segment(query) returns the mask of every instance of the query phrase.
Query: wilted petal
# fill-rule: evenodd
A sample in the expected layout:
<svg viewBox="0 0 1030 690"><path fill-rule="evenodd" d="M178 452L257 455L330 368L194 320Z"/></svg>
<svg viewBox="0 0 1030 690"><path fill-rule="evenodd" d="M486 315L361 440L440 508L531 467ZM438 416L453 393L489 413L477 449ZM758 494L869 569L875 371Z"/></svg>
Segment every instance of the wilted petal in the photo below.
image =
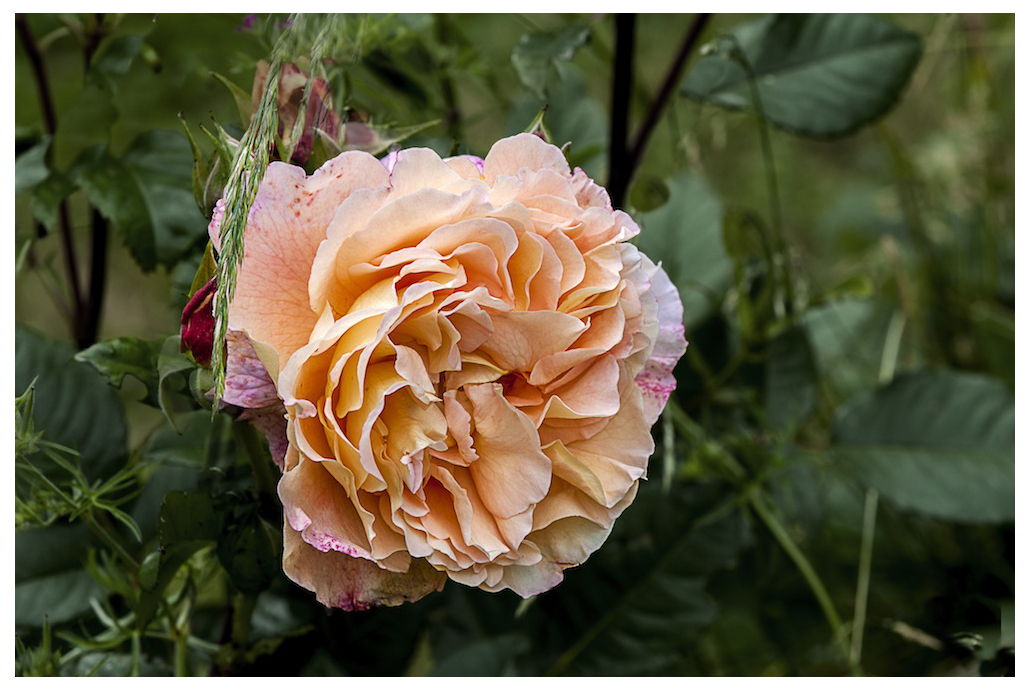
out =
<svg viewBox="0 0 1030 690"><path fill-rule="evenodd" d="M333 551L322 552L305 542L295 530L285 523L283 567L285 574L299 585L315 593L317 600L324 605L350 611L367 609L375 605L395 606L406 602L415 601L434 591L441 590L446 580L445 574L435 570L422 560L414 560L406 573L391 572L381 568L372 561Z"/></svg>

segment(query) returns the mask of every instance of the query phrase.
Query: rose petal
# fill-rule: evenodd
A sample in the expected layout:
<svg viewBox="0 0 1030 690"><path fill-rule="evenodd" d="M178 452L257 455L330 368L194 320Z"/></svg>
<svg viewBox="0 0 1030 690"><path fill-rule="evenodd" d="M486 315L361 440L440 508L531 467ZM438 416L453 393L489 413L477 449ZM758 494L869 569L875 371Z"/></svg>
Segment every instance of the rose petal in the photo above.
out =
<svg viewBox="0 0 1030 690"><path fill-rule="evenodd" d="M650 357L635 380L643 394L644 421L649 427L656 421L676 385L672 370L687 348L682 321L682 305L678 291L662 268L653 264L646 256L641 255L646 270L650 272L651 292L658 301L658 334Z"/></svg>
<svg viewBox="0 0 1030 690"><path fill-rule="evenodd" d="M464 387L473 407L473 417L476 429L473 437L479 458L471 465L471 471L485 506L498 518L510 518L523 512L546 495L550 482L551 462L540 449L539 439L532 421L506 401L499 384L478 384Z"/></svg>
<svg viewBox="0 0 1030 690"><path fill-rule="evenodd" d="M245 256L238 270L235 294L230 308L229 329L245 331L252 340L269 345L277 361L265 363L274 379L291 354L306 343L318 316L310 307L308 283L315 254L340 203L355 190L385 184L389 176L376 158L361 152L346 152L325 164L310 177L305 177L303 169L279 162L269 164L248 219L244 238ZM213 230L210 237L216 248L220 247L219 231Z"/></svg>
<svg viewBox="0 0 1030 690"><path fill-rule="evenodd" d="M400 573L384 570L371 561L332 551L322 552L305 542L289 524L284 524L284 573L296 583L315 593L318 601L324 605L350 611L367 609L375 605L393 606L420 599L431 592L441 590L446 580L445 574L435 570L423 560L413 560L407 572Z"/></svg>

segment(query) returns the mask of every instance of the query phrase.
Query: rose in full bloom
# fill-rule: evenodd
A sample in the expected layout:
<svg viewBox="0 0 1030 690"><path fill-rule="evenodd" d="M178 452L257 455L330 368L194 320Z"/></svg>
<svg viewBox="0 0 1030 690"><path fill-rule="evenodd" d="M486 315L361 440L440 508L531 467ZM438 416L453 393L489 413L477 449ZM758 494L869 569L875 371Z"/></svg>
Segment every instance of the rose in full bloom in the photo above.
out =
<svg viewBox="0 0 1030 690"><path fill-rule="evenodd" d="M650 431L675 384L671 371L685 348L678 293L663 271L627 241L640 231L629 215L613 208L606 192L579 169L571 170L560 150L530 134L499 140L483 160L470 157L442 158L428 149L408 149L381 161L363 152L344 152L311 175L286 163L271 163L247 222L243 259L229 313L229 401L259 409L271 437L285 429L285 443L272 444L284 470L277 490L284 506L284 571L326 605L349 609L414 600L442 587L446 579L492 591L510 588L525 598L561 583L564 569L583 563L606 539L616 518L632 502L654 447ZM217 246L221 206L210 226Z"/></svg>

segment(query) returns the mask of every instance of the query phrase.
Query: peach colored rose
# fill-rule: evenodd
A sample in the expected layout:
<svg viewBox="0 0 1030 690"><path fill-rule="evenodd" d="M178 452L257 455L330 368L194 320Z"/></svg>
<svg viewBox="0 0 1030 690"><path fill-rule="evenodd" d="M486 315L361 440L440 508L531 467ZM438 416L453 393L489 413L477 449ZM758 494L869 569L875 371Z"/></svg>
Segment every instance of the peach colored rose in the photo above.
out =
<svg viewBox="0 0 1030 690"><path fill-rule="evenodd" d="M572 172L559 149L525 133L497 142L484 160L465 157L442 159L428 149L406 149L385 164L362 152L344 152L311 175L284 163L271 163L250 215L228 328L247 338L230 341L230 382L242 352L263 362L285 411L287 440L279 494L284 507L284 572L327 605L349 609L414 600L442 587L446 579L492 591L510 588L525 598L561 583L564 569L580 564L605 541L617 516L632 502L654 447L650 431L675 384L671 371L684 350L680 297L664 272L627 241L640 231L629 215L612 208L607 193L578 169ZM252 406L279 410L263 392ZM217 213L210 232L217 245L220 217Z"/></svg>

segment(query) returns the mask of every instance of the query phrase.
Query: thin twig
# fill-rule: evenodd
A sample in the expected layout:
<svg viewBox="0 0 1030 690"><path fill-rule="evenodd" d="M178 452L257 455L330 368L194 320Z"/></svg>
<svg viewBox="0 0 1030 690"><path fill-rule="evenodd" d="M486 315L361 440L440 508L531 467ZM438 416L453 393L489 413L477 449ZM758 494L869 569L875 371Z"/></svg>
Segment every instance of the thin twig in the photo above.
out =
<svg viewBox="0 0 1030 690"><path fill-rule="evenodd" d="M42 54L32 35L24 14L16 14L16 28L31 65L36 82L46 132L52 137L55 135L57 123L48 80ZM72 236L70 219L66 200L59 204L58 212L60 223L64 261L69 285L72 295L72 328L76 341L81 344L81 330L83 299L81 294L76 255Z"/></svg>
<svg viewBox="0 0 1030 690"><path fill-rule="evenodd" d="M694 49L711 17L709 13L702 13L697 15L690 27L679 50L674 58L658 91L630 148L627 162L630 173L627 183L641 160L651 135L656 126L665 107L678 85L680 77L687 60Z"/></svg>
<svg viewBox="0 0 1030 690"><path fill-rule="evenodd" d="M756 74L745 53L735 38L731 37L736 47L736 53L739 63L747 72L749 90L755 112L762 153L771 213L773 234L772 243L774 248L772 270L777 286L782 288L785 294L781 295L778 289L774 295L774 309L778 317L795 314L794 283L783 226L778 180L768 124L765 117L763 104Z"/></svg>

